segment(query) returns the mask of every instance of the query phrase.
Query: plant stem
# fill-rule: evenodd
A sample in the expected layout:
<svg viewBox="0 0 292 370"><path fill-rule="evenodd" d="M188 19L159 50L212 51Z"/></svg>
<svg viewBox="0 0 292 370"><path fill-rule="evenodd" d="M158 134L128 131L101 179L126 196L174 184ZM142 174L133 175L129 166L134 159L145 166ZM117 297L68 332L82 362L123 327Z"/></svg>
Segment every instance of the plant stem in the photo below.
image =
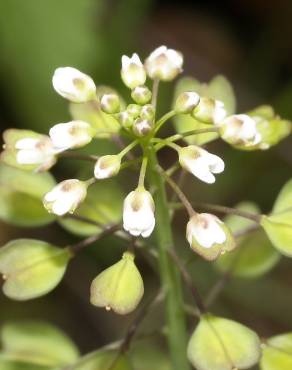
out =
<svg viewBox="0 0 292 370"><path fill-rule="evenodd" d="M118 154L120 157L121 158L124 156L131 150L139 143L138 140L136 140L132 142L127 146Z"/></svg>
<svg viewBox="0 0 292 370"><path fill-rule="evenodd" d="M148 158L149 157L145 156L143 158L141 167L140 172L138 184L138 187L144 187L144 183L146 172L148 160Z"/></svg>
<svg viewBox="0 0 292 370"><path fill-rule="evenodd" d="M168 341L173 370L191 370L186 356L187 338L185 316L180 275L178 270L171 258L168 251L173 247L173 242L171 229L169 209L166 196L166 192L163 178L156 170L158 164L155 152L153 148L149 154L150 159L149 168L149 180L151 184L155 189L154 199L156 206L156 235L159 252L159 259L161 280L162 288L165 294L166 304L166 312L168 328Z"/></svg>

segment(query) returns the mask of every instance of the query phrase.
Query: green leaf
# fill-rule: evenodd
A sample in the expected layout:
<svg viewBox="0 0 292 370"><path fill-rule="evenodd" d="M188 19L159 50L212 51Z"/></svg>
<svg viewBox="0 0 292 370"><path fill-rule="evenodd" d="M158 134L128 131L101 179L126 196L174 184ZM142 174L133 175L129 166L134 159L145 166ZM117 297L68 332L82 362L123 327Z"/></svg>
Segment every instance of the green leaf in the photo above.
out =
<svg viewBox="0 0 292 370"><path fill-rule="evenodd" d="M18 361L25 362L37 365L50 366L65 366L77 361L79 354L78 350L73 342L60 330L48 323L35 321L24 321L20 322L13 322L7 323L2 327L1 334L2 349L5 355L11 359Z"/></svg>
<svg viewBox="0 0 292 370"><path fill-rule="evenodd" d="M272 213L273 212L274 213L285 211L290 208L292 208L292 179L291 179L284 185L279 194L275 202Z"/></svg>
<svg viewBox="0 0 292 370"><path fill-rule="evenodd" d="M102 225L119 222L121 218L123 205L124 195L116 180L114 178L97 182L88 189L88 193L86 199L76 211L75 214L88 218L101 224ZM83 222L74 220L69 218L59 219L60 224L66 229L74 234L84 236L89 236L97 233L101 230L100 227Z"/></svg>
<svg viewBox="0 0 292 370"><path fill-rule="evenodd" d="M260 366L261 370L292 370L292 333L288 333L269 338L266 342L263 348L263 355L260 362Z"/></svg>
<svg viewBox="0 0 292 370"><path fill-rule="evenodd" d="M261 354L260 341L257 334L245 326L234 321L206 314L208 315L203 315L189 342L187 351L189 360L197 370L222 370L245 369L253 366L258 362Z"/></svg>
<svg viewBox="0 0 292 370"><path fill-rule="evenodd" d="M55 185L55 181L49 173L29 173L0 163L0 219L6 222L21 226L29 227L47 224L54 220L54 216L50 215L43 207L42 199L45 193L49 191Z"/></svg>
<svg viewBox="0 0 292 370"><path fill-rule="evenodd" d="M0 249L0 271L3 275L4 280L3 291L5 295L12 299L23 301L41 296L49 292L55 288L61 280L65 272L70 255L67 249L61 249L42 241L30 239L19 239L10 242Z"/></svg>
<svg viewBox="0 0 292 370"><path fill-rule="evenodd" d="M16 361L12 360L5 354L0 353L0 369L7 370L58 370L58 369L50 367L38 365L33 364L20 361Z"/></svg>
<svg viewBox="0 0 292 370"><path fill-rule="evenodd" d="M85 356L78 361L75 365L70 366L70 370L103 370L107 369L116 370L132 370L132 367L131 367L127 357L121 354L117 360L118 352L113 350L99 350ZM114 366L112 368L111 366L115 360L116 361Z"/></svg>
<svg viewBox="0 0 292 370"><path fill-rule="evenodd" d="M256 230L248 235L237 239L237 245L236 249L219 257L219 259L215 262L215 266L222 272L226 273L227 272L234 276L248 278L254 278L263 275L273 268L280 259L280 255L273 247L270 241L262 230ZM230 215L226 217L225 222L233 232L238 232L254 224L252 221L235 215ZM257 205L251 202L242 202L236 206L236 209L256 214L261 213Z"/></svg>
<svg viewBox="0 0 292 370"><path fill-rule="evenodd" d="M191 77L184 77L179 80L176 85L174 97L174 103L179 94L186 91L194 91L203 96L223 101L228 114L233 114L235 111L235 105L236 105L234 92L232 86L225 77L218 75L211 80L208 84L199 82L199 81ZM197 129L210 128L210 125L202 123L196 120L190 115L181 114L174 117L174 124L177 131L179 133ZM218 133L205 133L184 138L190 144L202 145L219 137Z"/></svg>
<svg viewBox="0 0 292 370"><path fill-rule="evenodd" d="M261 220L261 224L268 236L274 247L278 249L282 254L292 258L292 210L280 213L276 213L268 216L262 216Z"/></svg>

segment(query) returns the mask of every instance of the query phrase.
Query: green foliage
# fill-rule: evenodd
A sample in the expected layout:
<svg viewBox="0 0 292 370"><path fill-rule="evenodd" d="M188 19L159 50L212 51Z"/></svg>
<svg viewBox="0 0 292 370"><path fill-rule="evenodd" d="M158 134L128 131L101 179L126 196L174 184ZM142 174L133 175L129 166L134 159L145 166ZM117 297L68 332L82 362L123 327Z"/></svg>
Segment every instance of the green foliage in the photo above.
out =
<svg viewBox="0 0 292 370"><path fill-rule="evenodd" d="M51 367L68 365L76 361L79 356L79 352L74 344L63 332L51 325L45 322L31 321L23 321L19 322L11 322L7 323L2 327L1 334L1 339L3 356L15 361L41 366L47 366Z"/></svg>
<svg viewBox="0 0 292 370"><path fill-rule="evenodd" d="M208 314L203 316L191 337L188 347L188 358L197 370L224 370L243 369L251 367L258 362L261 354L260 343L259 339L256 333L243 325L233 321L218 317L212 316Z"/></svg>
<svg viewBox="0 0 292 370"><path fill-rule="evenodd" d="M119 352L112 350L98 350L82 358L75 364L70 367L70 370L103 370L107 369L116 370L132 370L132 368L127 357L125 355L121 355L117 358ZM115 362L115 366L111 367L114 362Z"/></svg>
<svg viewBox="0 0 292 370"><path fill-rule="evenodd" d="M100 273L93 281L91 285L91 296L90 300L93 305L100 307L104 307L107 309L111 309L115 312L122 315L130 313L136 308L143 296L144 292L144 287L141 275L134 262L134 257L130 252L125 252L121 260Z"/></svg>
<svg viewBox="0 0 292 370"><path fill-rule="evenodd" d="M0 249L0 271L3 275L4 280L3 291L5 295L12 299L23 301L41 296L49 292L55 288L61 280L65 272L70 255L67 249L61 249L42 241L29 239L19 239L10 242Z"/></svg>
<svg viewBox="0 0 292 370"><path fill-rule="evenodd" d="M43 206L42 201L44 194L50 190L55 185L55 181L49 173L29 173L0 163L0 201L1 205L0 210L0 219L6 222L25 227L40 226L51 222L55 219L53 216L47 213Z"/></svg>
<svg viewBox="0 0 292 370"><path fill-rule="evenodd" d="M119 222L121 217L124 194L114 179L98 181L88 189L88 193L86 199L76 211L75 214L81 216L86 217L103 225ZM101 230L100 227L86 223L87 222L78 221L68 218L59 219L60 224L67 230L77 235L88 236L95 234Z"/></svg>
<svg viewBox="0 0 292 370"><path fill-rule="evenodd" d="M220 271L229 273L234 276L248 278L256 278L266 273L272 269L280 259L280 255L273 247L270 241L262 230L256 230L251 233L243 237L237 238L237 248L233 251L222 256L216 261L216 266ZM234 233L245 229L253 224L253 222L247 219L234 215L230 215L226 218L225 222ZM236 206L237 209L257 214L260 213L258 208L254 203L248 202L242 202Z"/></svg>
<svg viewBox="0 0 292 370"><path fill-rule="evenodd" d="M260 370L290 370L292 367L292 333L285 333L287 334L282 334L268 339L265 343L263 349L263 355L260 362Z"/></svg>
<svg viewBox="0 0 292 370"><path fill-rule="evenodd" d="M208 84L199 82L199 81L191 77L184 77L178 80L174 95L174 103L177 97L182 93L186 91L194 91L202 96L220 100L224 103L226 111L230 114L234 113L236 108L236 104L234 92L232 86L226 78L220 75L218 75L211 80ZM176 130L179 133L197 129L201 129L210 127L210 125L199 122L190 115L180 114L173 118ZM206 133L184 138L189 144L203 145L218 138L218 133Z"/></svg>

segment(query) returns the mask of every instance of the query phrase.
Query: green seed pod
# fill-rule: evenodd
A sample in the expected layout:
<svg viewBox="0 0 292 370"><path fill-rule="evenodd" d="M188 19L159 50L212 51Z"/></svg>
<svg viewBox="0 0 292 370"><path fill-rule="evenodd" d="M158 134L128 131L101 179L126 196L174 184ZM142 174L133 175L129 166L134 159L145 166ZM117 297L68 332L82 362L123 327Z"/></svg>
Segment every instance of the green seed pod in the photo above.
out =
<svg viewBox="0 0 292 370"><path fill-rule="evenodd" d="M151 100L152 96L152 92L145 86L138 86L132 90L131 96L134 101L138 104L142 105L146 104Z"/></svg>
<svg viewBox="0 0 292 370"><path fill-rule="evenodd" d="M261 358L260 365L260 370L288 370L292 369L292 334L291 332L272 337L265 341L263 345L263 354Z"/></svg>
<svg viewBox="0 0 292 370"><path fill-rule="evenodd" d="M70 256L68 249L61 249L42 241L30 239L19 239L10 242L0 249L0 271L3 275L5 282L3 286L3 291L5 295L12 299L23 301L41 296L54 289L61 280L65 272Z"/></svg>
<svg viewBox="0 0 292 370"><path fill-rule="evenodd" d="M209 314L204 314L201 318L199 323L192 335L189 342L187 351L188 357L193 366L198 370L225 370L246 369L251 367L258 362L261 354L260 341L258 336L254 331L243 325L234 321L219 317L216 317Z"/></svg>
<svg viewBox="0 0 292 370"><path fill-rule="evenodd" d="M98 307L104 307L108 310L112 310L117 313L123 315L132 312L137 306L142 298L144 291L144 287L142 278L134 262L134 254L125 251L120 261L100 273L93 281L91 285L91 293L90 300L92 304Z"/></svg>

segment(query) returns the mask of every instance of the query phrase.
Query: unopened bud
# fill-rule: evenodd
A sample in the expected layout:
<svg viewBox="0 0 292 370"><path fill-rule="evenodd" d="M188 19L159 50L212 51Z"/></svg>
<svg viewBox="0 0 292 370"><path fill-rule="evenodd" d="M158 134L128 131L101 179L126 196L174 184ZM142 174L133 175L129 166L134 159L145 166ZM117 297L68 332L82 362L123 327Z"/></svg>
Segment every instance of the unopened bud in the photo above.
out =
<svg viewBox="0 0 292 370"><path fill-rule="evenodd" d="M121 125L125 128L127 129L132 127L134 120L133 116L127 111L124 111L118 114L118 120Z"/></svg>
<svg viewBox="0 0 292 370"><path fill-rule="evenodd" d="M121 163L121 159L119 155L106 155L99 158L95 166L94 173L95 178L99 179L103 179L115 176L118 172L119 172Z"/></svg>
<svg viewBox="0 0 292 370"><path fill-rule="evenodd" d="M184 114L191 113L198 104L199 104L200 100L200 96L195 92L184 92L180 94L176 100L175 105L175 109L176 113L180 113Z"/></svg>
<svg viewBox="0 0 292 370"><path fill-rule="evenodd" d="M114 114L120 112L120 101L119 96L113 93L108 93L110 94L104 94L100 99L100 106L103 112L110 114Z"/></svg>
<svg viewBox="0 0 292 370"><path fill-rule="evenodd" d="M107 310L112 310L117 313L123 315L130 313L137 307L143 296L144 292L144 284L141 275L134 262L134 254L125 251L121 260L99 274L92 282L90 290L90 300L93 305L99 307L103 307Z"/></svg>
<svg viewBox="0 0 292 370"><path fill-rule="evenodd" d="M150 101L152 97L152 93L147 86L138 86L132 90L131 96L134 101L138 104L142 105L146 104Z"/></svg>
<svg viewBox="0 0 292 370"><path fill-rule="evenodd" d="M181 53L173 49L169 49L165 46L161 46L153 51L145 61L145 66L148 76L153 79L157 79L165 81L170 81L174 79L178 74L182 72L183 58Z"/></svg>
<svg viewBox="0 0 292 370"><path fill-rule="evenodd" d="M137 118L134 122L133 126L133 130L134 134L140 137L148 135L153 129L154 127L154 122L150 120L141 118Z"/></svg>
<svg viewBox="0 0 292 370"><path fill-rule="evenodd" d="M129 57L124 55L122 58L122 63L121 76L123 81L125 85L131 89L133 89L136 87L144 84L146 80L146 73L143 65L139 57L135 52L130 59Z"/></svg>
<svg viewBox="0 0 292 370"><path fill-rule="evenodd" d="M205 123L214 124L220 123L226 116L227 113L224 107L224 106L223 102L217 100L211 99L213 98L202 97L199 103L195 109L193 110L192 114L194 118Z"/></svg>
<svg viewBox="0 0 292 370"><path fill-rule="evenodd" d="M136 118L140 115L141 107L140 105L134 104L129 104L127 108L127 112L135 119Z"/></svg>
<svg viewBox="0 0 292 370"><path fill-rule="evenodd" d="M155 115L155 109L153 105L151 104L147 104L143 106L140 113L140 117L143 119L149 120L153 120Z"/></svg>

